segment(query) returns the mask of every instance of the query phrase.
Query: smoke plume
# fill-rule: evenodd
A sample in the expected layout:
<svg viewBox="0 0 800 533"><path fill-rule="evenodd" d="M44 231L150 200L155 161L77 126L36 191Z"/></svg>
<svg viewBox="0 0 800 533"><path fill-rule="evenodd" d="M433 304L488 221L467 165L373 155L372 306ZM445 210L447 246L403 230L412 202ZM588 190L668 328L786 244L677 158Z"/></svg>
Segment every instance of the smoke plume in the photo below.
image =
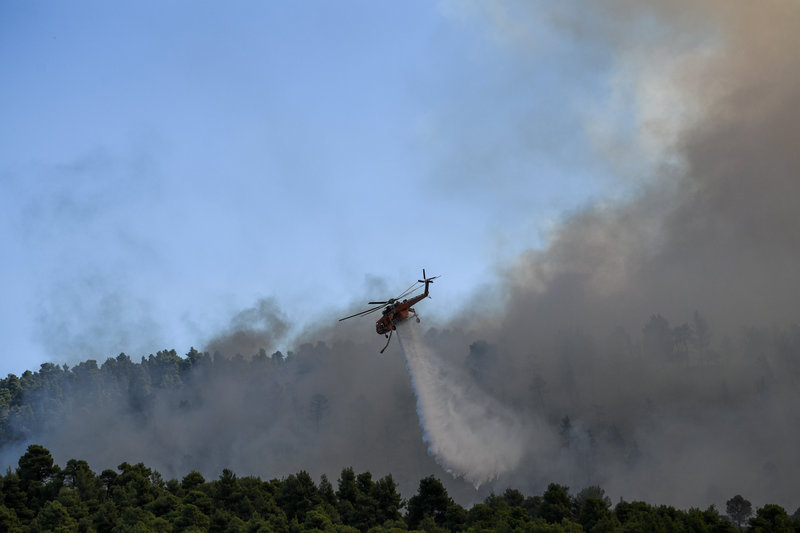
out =
<svg viewBox="0 0 800 533"><path fill-rule="evenodd" d="M502 273L502 281L491 293L504 296L502 311L484 317L472 307L453 311L452 321L422 334L415 323L400 332L407 370L395 344L380 358L373 341L354 325L308 332L292 354L272 356L273 366L254 366L246 357L270 353L287 326L273 307L263 302L234 320L208 347L221 353L213 366L195 368L180 387L153 393L137 406L96 402L79 390L72 410L32 437L62 458L79 457L105 467L141 460L168 475L182 475L190 468L212 475L223 468L270 477L306 470L333 476L345 465L395 475L407 495L420 477L433 473L445 479L452 494L464 503L509 486L533 493L556 481L574 488L599 484L614 498L643 499L686 507L720 504L738 492L755 502L797 507L800 429L800 335L798 266L800 262L800 105L800 6L792 1L636 2L619 0L597 4L490 4L489 28L515 47L530 47L526 25L548 24L580 41L605 48L613 59L610 98L587 114L585 123L596 153L608 168L619 168L630 194L614 201L594 202L564 218L553 230L546 247L524 253ZM631 142L615 136L604 118L621 100Z"/></svg>
<svg viewBox="0 0 800 533"><path fill-rule="evenodd" d="M252 355L273 346L286 334L288 327L286 320L282 317L279 308L272 299L260 299L256 306L241 311L232 319L227 329L217 334L207 343L205 350L211 353L218 353L234 355Z"/></svg>
<svg viewBox="0 0 800 533"><path fill-rule="evenodd" d="M528 419L544 418L560 441L545 454L537 450L513 478L521 481L541 472L572 485L600 483L614 494L686 505L720 501L741 487L760 499L782 501L799 489L792 475L799 463L791 448L798 439L798 269L800 261L800 212L800 158L795 146L800 135L800 65L797 4L789 2L672 3L665 5L610 1L589 21L572 3L530 14L524 4L511 14L501 7L492 14L498 31L519 47L528 46L518 30L534 17L547 16L579 38L607 47L616 59L615 89L633 102L627 109L637 140L627 148L638 151L642 161L635 191L624 201L594 203L565 219L552 233L547 248L526 252L506 271L502 291L507 301L504 313L476 324L472 336L492 345L485 370L478 375L499 399L528 413ZM613 139L599 138L597 151L605 157L627 159L607 149L621 147ZM543 435L528 440L535 451Z"/></svg>

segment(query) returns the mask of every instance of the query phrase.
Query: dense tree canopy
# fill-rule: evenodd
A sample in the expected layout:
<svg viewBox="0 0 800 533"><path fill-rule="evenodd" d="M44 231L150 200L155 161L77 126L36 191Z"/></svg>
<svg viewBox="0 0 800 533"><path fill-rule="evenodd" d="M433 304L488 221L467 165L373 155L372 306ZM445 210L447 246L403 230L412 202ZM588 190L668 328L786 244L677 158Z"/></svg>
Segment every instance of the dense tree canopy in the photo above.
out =
<svg viewBox="0 0 800 533"><path fill-rule="evenodd" d="M180 387L192 368L211 364L211 357L192 349L185 358L178 356L174 350L162 351L134 363L124 352L113 358L109 358L99 367L95 359L82 362L72 368L44 362L38 372L25 371L20 377L10 374L0 381L0 448L15 441L21 441L44 429L66 411L80 412L113 399L125 398L132 410L141 412L147 408L155 390Z"/></svg>
<svg viewBox="0 0 800 533"><path fill-rule="evenodd" d="M493 495L467 509L455 502L439 480L431 475L421 480L416 494L404 502L390 474L375 481L370 472L356 474L351 467L342 470L336 490L324 475L318 485L305 470L281 479L265 481L255 477L240 477L226 468L216 480L208 481L198 472L189 472L180 480L164 480L159 473L142 464L120 464L117 469L94 473L85 461L71 459L63 469L56 465L48 449L32 444L19 460L17 468L0 477L0 532L72 532L76 533L161 532L293 532L383 533L409 531L478 533L492 531L529 533L594 532L737 532L733 522L742 516L722 517L714 507L686 511L639 502L620 501L613 510L601 487L590 486L571 496L568 487L552 483L542 495L528 496L509 488L502 496ZM749 521L749 531L800 533L800 521L775 504L761 507Z"/></svg>

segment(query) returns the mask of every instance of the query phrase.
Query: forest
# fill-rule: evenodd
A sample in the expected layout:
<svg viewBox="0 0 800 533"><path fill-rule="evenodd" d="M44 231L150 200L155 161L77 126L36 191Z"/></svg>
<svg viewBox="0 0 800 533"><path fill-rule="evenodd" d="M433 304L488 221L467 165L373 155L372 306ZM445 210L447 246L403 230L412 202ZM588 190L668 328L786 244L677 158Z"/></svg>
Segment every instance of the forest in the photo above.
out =
<svg viewBox="0 0 800 533"><path fill-rule="evenodd" d="M277 532L309 532L374 533L403 531L450 532L657 532L800 532L800 516L789 517L784 509L776 505L766 505L753 512L750 502L738 495L727 502L728 516L723 516L712 506L705 510L693 508L685 512L670 506L621 501L613 506L600 487L590 485L573 495L566 486L551 483L543 494L525 497L519 490L508 489L501 495L493 495L467 509L456 503L436 476L420 479L416 494L404 501L391 475L375 480L370 472L356 474L352 468L342 469L336 489L324 474L317 484L306 471L267 481L254 477L240 477L225 468L217 479L209 481L194 470L181 478L165 480L160 473L140 463L133 465L125 463L96 475L84 460L70 459L63 468L55 463L49 451L40 445L30 445L14 470L9 469L0 480L0 530L7 532Z"/></svg>
<svg viewBox="0 0 800 533"><path fill-rule="evenodd" d="M509 474L476 487L442 469L426 447L426 429L420 427L417 404L402 357L375 357L374 346L342 341L300 345L295 352L230 356L190 350L184 357L169 349L134 361L123 353L99 363L91 359L72 366L43 363L39 370L0 378L0 455L5 473L0 482L0 531L393 531L800 531L800 512L792 498L783 465L790 465L795 452L769 438L771 429L790 430L784 414L774 420L762 417L795 397L800 329L744 329L740 337L711 342L708 325L696 314L692 322L674 327L661 315L653 315L638 338L618 329L606 338L571 332L528 359L511 359L501 346L480 340L470 342L450 331L427 331L425 341L441 357L460 362L471 397L482 395L545 417L554 438L550 449L531 448L523 463ZM695 446L708 467L700 473L658 469L665 452L683 444L670 434L676 420L688 421L720 437ZM761 460L738 472L756 471L772 491L734 479L726 485L711 467L721 441L743 441L742 456ZM764 421L760 441L738 439L742 421L751 415ZM659 448L641 440L642 430L660 437ZM710 493L705 487L716 487L711 502L695 495ZM651 379L646 397L635 387ZM736 472L720 460L720 472ZM598 388L601 383L620 383L616 388Z"/></svg>

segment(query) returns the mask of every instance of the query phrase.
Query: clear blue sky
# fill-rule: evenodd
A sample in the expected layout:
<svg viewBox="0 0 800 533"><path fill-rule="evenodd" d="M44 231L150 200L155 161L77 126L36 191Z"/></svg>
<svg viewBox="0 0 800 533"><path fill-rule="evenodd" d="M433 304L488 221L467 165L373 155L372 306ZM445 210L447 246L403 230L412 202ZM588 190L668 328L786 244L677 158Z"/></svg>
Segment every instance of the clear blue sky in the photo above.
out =
<svg viewBox="0 0 800 533"><path fill-rule="evenodd" d="M608 193L607 169L595 159L584 126L586 104L607 99L609 59L602 50L576 41L531 16L521 39L505 38L486 12L467 3L347 1L269 2L30 2L4 2L0 8L0 237L2 243L0 317L0 375L38 369L41 362L73 363L90 358L101 360L123 351L135 359L167 347L183 352L208 340L240 310L272 297L296 328L358 311L365 300L393 296L418 277L420 267L444 276L426 310L443 320L522 250L543 245L548 227L566 211Z"/></svg>

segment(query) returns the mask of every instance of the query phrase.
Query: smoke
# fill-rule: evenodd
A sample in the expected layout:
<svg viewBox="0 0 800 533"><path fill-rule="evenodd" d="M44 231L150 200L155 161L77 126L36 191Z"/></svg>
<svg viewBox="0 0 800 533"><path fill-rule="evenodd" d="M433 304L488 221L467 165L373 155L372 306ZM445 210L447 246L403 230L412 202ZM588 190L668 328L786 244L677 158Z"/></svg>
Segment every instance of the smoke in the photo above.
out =
<svg viewBox="0 0 800 533"><path fill-rule="evenodd" d="M118 281L92 271L72 281L55 284L39 305L36 329L37 336L51 357L63 360L79 360L110 353L123 349L134 351L144 350L157 343L155 339L164 335L161 326L153 317L152 302L132 294L130 290Z"/></svg>
<svg viewBox="0 0 800 533"><path fill-rule="evenodd" d="M424 448L405 367L399 357L379 357L373 343L338 342L330 346L322 343L300 345L294 352L237 356L188 354L194 362L191 370L179 371L188 358L180 358L173 352L160 352L134 364L125 354L108 360L100 366L90 360L71 369L72 377L56 381L58 372L42 367L42 378L51 384L26 398L35 413L48 413L37 420L22 419L15 429L28 429L30 442L43 443L62 464L70 458L84 457L95 469L114 468L124 461L132 463L141 461L168 477L181 477L193 469L212 479L227 467L239 473L270 478L286 476L303 469L315 475L326 474L334 480L345 466L378 474L392 473L405 492L414 490L422 474L439 470ZM17 459L6 453L5 464L13 466Z"/></svg>
<svg viewBox="0 0 800 533"><path fill-rule="evenodd" d="M525 37L543 21L588 46L602 47L611 58L609 96L587 112L584 125L603 168L617 170L628 194L610 201L596 201L568 215L552 229L546 248L526 251L502 272L502 281L473 306L453 311L452 321L422 334L416 324L399 332L407 370L394 345L379 357L377 343L354 325L307 332L294 353L275 358L270 371L245 359L271 347L288 328L273 304L264 301L234 319L231 326L208 343L208 350L234 357L194 371L179 388L148 393L142 402L106 403L76 389L73 409L33 436L62 458L79 457L106 467L141 460L171 476L195 468L210 476L224 468L271 477L303 470L335 476L341 466L394 474L407 494L423 475L440 474L455 497L464 503L512 485L532 494L554 481L576 488L598 483L612 496L690 507L721 503L739 492L755 503L775 502L793 508L797 505L800 429L800 286L796 277L800 260L800 149L800 31L800 8L795 1L633 2L619 0L595 5L490 4L489 28L515 48L535 46ZM502 310L485 317L480 300L502 294ZM479 164L471 165L470 150L456 150L464 160L459 168L486 167L484 150ZM628 125L623 136L609 116ZM465 173L464 183L479 180Z"/></svg>
<svg viewBox="0 0 800 533"><path fill-rule="evenodd" d="M256 354L260 351L265 353L275 348L275 343L284 336L288 329L288 324L282 316L278 307L272 299L261 299L252 307L239 312L231 321L227 329L217 334L207 343L206 350L211 353L219 353L231 355L251 355Z"/></svg>
<svg viewBox="0 0 800 533"><path fill-rule="evenodd" d="M576 486L598 482L613 494L682 505L718 503L742 489L762 501L784 501L799 488L792 474L800 465L792 450L798 439L798 324L800 228L800 157L795 146L800 134L800 35L800 8L793 2L672 3L668 5L620 1L596 6L592 17L570 2L551 8L526 4L492 4L493 30L506 38L510 46L529 47L524 29L543 17L581 40L606 49L614 59L609 100L586 118L587 131L594 136L596 153L635 184L624 200L595 202L570 215L552 230L547 248L525 252L506 272L497 290L507 301L503 312L484 321L459 316L453 324L472 323L471 339L483 339L493 348L480 377L504 404L517 407L526 419L545 419L557 446L539 445L540 432L531 437L534 450L508 480L542 485L540 474ZM602 120L626 99L622 109L630 139Z"/></svg>

